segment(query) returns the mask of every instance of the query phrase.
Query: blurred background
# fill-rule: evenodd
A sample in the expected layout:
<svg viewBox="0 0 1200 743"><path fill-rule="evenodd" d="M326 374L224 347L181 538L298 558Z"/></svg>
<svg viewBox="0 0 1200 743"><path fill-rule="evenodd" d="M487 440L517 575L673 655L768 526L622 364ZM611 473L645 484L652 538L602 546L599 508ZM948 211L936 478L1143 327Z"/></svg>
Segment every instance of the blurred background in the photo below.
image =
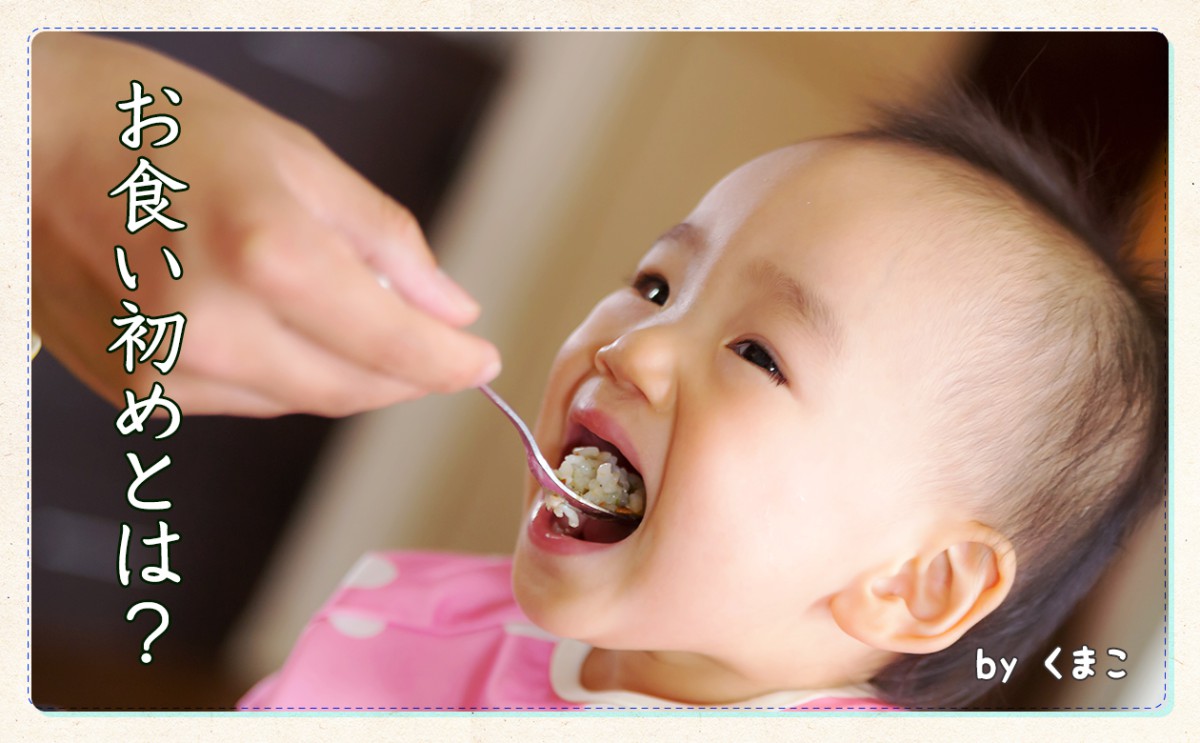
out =
<svg viewBox="0 0 1200 743"><path fill-rule="evenodd" d="M791 142L854 129L866 122L872 102L918 101L947 80L963 80L1069 148L1102 155L1092 178L1112 208L1141 204L1146 218L1139 249L1152 266L1165 266L1165 195L1168 100L1167 39L1152 33L830 33L138 33L114 34L189 63L311 129L345 160L418 215L442 264L485 308L475 330L500 346L506 369L494 386L529 420L535 415L548 365L562 340L600 297L618 286L656 235L682 218L717 179L749 158ZM44 709L229 709L253 682L279 667L304 623L362 552L383 547L506 553L516 540L523 460L517 437L500 415L478 394L439 396L339 421L296 415L267 421L214 417L188 418L172 440L173 465L154 481L173 500L171 566L185 578L179 585L121 589L114 572L121 523L139 515L121 497L130 475L110 409L43 352L33 363L33 702ZM1164 517L1156 517L1059 639L1064 646L1121 647L1130 654L1127 679L1025 683L1011 701L1016 707L1151 707L1163 701L1165 650ZM154 664L137 662L147 627L123 621L130 603L157 599L171 610L171 628L154 644ZM135 533L150 533L154 520L132 521Z"/></svg>

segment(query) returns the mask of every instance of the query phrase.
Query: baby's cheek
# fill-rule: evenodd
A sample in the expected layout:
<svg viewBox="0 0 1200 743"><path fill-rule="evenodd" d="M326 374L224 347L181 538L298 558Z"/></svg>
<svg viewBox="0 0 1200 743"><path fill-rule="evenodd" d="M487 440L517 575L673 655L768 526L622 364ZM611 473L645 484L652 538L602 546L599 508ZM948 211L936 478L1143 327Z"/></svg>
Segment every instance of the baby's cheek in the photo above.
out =
<svg viewBox="0 0 1200 743"><path fill-rule="evenodd" d="M559 349L552 363L546 388L543 393L541 412L539 416L539 432L542 432L543 418L561 415L573 390L593 368L596 352L608 342L599 330L601 322L596 319L596 310L568 336Z"/></svg>
<svg viewBox="0 0 1200 743"><path fill-rule="evenodd" d="M551 368L550 386L546 395L546 400L563 385L572 386L583 376L590 373L595 366L595 357L600 350L620 338L622 334L635 325L643 308L637 306L635 297L622 295L630 293L626 290L608 296L595 306L590 314L567 338L559 349Z"/></svg>
<svg viewBox="0 0 1200 743"><path fill-rule="evenodd" d="M759 558L760 547L751 533L704 530L688 531L687 525L679 524L669 539L662 539L661 549L655 559L647 562L631 582L631 589L625 593L639 609L639 615L654 618L638 631L664 649L708 651L734 628L747 627L747 616L761 616L764 607L774 604L780 589L772 581L770 562Z"/></svg>
<svg viewBox="0 0 1200 743"><path fill-rule="evenodd" d="M679 462L681 466L672 469L672 474L679 477L684 490L691 493L693 498L705 497L704 508L718 512L739 508L747 504L755 508L778 507L787 504L776 502L782 498L778 487L793 480L797 467L803 467L803 454L781 446L777 439L787 434L773 434L768 425L754 420L741 420L725 418L707 426L693 425L688 433L686 443L677 439L672 455L673 462Z"/></svg>
<svg viewBox="0 0 1200 743"><path fill-rule="evenodd" d="M590 348L593 353L600 348L617 340L658 308L633 294L630 289L622 289L612 293L601 300L571 335L564 346Z"/></svg>

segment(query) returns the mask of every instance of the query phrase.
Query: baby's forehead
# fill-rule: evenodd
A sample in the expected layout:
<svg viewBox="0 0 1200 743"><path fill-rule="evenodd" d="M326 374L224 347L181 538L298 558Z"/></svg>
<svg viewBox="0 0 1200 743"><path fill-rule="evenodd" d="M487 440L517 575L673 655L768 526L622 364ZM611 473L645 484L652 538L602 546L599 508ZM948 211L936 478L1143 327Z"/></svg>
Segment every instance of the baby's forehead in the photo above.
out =
<svg viewBox="0 0 1200 743"><path fill-rule="evenodd" d="M829 156L820 165L826 174L836 172L834 187L861 210L865 219L875 216L887 219L899 213L905 216L895 222L896 231L907 230L928 248L924 254L947 266L968 270L972 266L982 266L990 273L1005 270L1106 274L1103 263L1085 243L1046 211L1025 199L1011 183L956 157L900 143L840 139L827 141ZM883 199L888 209L872 209L873 199Z"/></svg>
<svg viewBox="0 0 1200 743"><path fill-rule="evenodd" d="M693 214L710 221L718 239L748 224L762 232L769 232L773 221L780 232L790 229L809 231L869 232L878 239L884 236L875 226L894 225L894 243L935 229L944 234L958 228L979 229L981 223L1014 226L1023 222L1032 227L1037 218L1005 184L952 159L901 145L841 138L811 141L779 149L749 162L731 173L707 194Z"/></svg>
<svg viewBox="0 0 1200 743"><path fill-rule="evenodd" d="M747 180L773 184L784 190L791 183L799 193L827 195L832 199L854 205L864 214L892 209L919 213L926 219L940 218L945 223L967 222L969 218L1014 224L1022 222L1027 229L1051 228L1050 222L1022 200L1013 188L992 175L954 157L905 144L843 137L804 142L774 151L745 165Z"/></svg>
<svg viewBox="0 0 1200 743"><path fill-rule="evenodd" d="M1004 264L1026 265L1059 260L1059 244L1070 240L1068 235L998 180L950 158L895 144L828 138L783 148L751 161L728 176L705 197L693 216L711 231L714 242L733 241L732 259L755 253L755 243L766 243L779 263L838 285L851 286L853 278L881 282L877 289L893 288L913 279L962 282L988 279Z"/></svg>
<svg viewBox="0 0 1200 743"><path fill-rule="evenodd" d="M1015 326L1030 327L1030 319L1103 277L1103 266L1080 242L996 178L953 159L902 145L832 138L788 147L749 162L712 190L694 215L717 233L710 237L727 241L724 266L766 258L824 300L852 338L861 327L874 347L902 346L907 357L923 346L936 353L983 336L996 336ZM923 341L933 333L940 341L932 346ZM898 328L895 316L907 318Z"/></svg>

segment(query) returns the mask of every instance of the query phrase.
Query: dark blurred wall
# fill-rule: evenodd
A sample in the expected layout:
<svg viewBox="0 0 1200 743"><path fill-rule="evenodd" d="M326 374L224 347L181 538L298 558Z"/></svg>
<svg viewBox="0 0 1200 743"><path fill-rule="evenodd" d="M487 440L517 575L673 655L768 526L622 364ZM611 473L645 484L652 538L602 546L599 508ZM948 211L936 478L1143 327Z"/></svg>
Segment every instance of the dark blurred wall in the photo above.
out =
<svg viewBox="0 0 1200 743"><path fill-rule="evenodd" d="M1016 117L1027 131L1041 131L1065 151L1074 155L1082 166L1080 176L1108 214L1119 215L1141 196L1140 186L1162 152L1167 136L1168 98L1168 53L1166 36L1151 32L1049 32L1041 33L994 33L968 79L982 90L999 109Z"/></svg>

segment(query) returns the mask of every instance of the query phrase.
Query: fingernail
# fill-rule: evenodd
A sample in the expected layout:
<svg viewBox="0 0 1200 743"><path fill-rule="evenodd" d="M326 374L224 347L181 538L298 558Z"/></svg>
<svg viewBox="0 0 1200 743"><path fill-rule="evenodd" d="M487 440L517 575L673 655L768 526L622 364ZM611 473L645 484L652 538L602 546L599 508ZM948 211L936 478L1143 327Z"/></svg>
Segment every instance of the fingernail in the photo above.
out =
<svg viewBox="0 0 1200 743"><path fill-rule="evenodd" d="M485 371L477 380L474 386L478 386L490 382L499 376L502 366L501 360L498 357L486 366Z"/></svg>
<svg viewBox="0 0 1200 743"><path fill-rule="evenodd" d="M471 296L443 271L439 268L435 273L435 282L440 293L460 310L474 314L479 312L480 306Z"/></svg>

